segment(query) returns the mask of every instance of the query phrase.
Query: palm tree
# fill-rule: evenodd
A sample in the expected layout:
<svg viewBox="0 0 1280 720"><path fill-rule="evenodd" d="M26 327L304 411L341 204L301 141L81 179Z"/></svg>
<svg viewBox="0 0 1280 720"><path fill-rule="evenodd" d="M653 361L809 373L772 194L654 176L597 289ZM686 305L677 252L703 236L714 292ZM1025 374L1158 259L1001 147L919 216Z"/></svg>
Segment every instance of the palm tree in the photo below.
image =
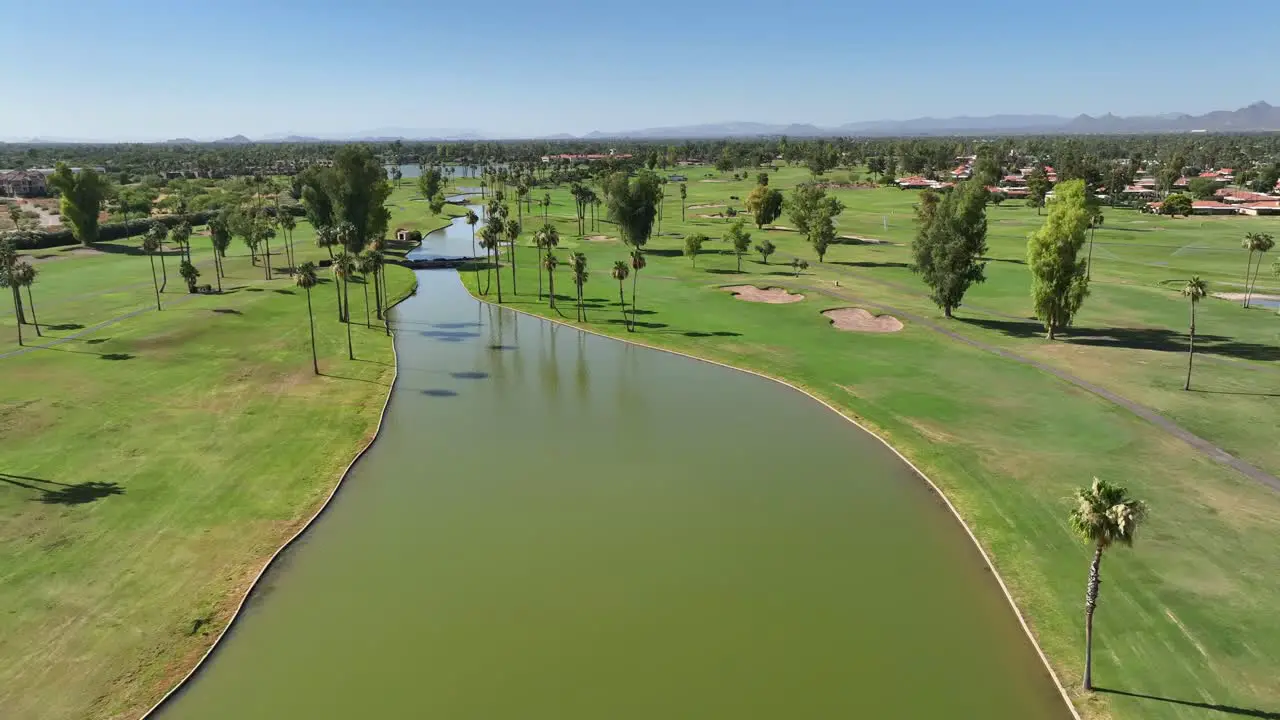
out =
<svg viewBox="0 0 1280 720"><path fill-rule="evenodd" d="M296 220L291 212L278 211L277 216L279 225L285 238L286 257L289 264L289 273L294 274L296 265L296 259L293 252L293 232L296 227Z"/></svg>
<svg viewBox="0 0 1280 720"><path fill-rule="evenodd" d="M264 223L257 231L259 236L264 244L264 254L263 252L265 279L268 280L272 279L270 239L276 235L276 231L268 224Z"/></svg>
<svg viewBox="0 0 1280 720"><path fill-rule="evenodd" d="M332 226L327 226L323 225L316 228L316 242L317 246L326 249L332 263L334 256L333 248L338 244L339 240L336 228ZM341 291L338 283L334 283L338 314L338 318L341 323L344 320L341 296Z"/></svg>
<svg viewBox="0 0 1280 720"><path fill-rule="evenodd" d="M25 287L27 291L28 305L32 316L31 323L35 328L39 338L42 334L34 306L31 288L36 278L37 272L36 268L26 261L14 263L10 271L11 279L14 288Z"/></svg>
<svg viewBox="0 0 1280 720"><path fill-rule="evenodd" d="M341 249L335 257L334 262L345 253L348 257L349 261L352 265L352 275L354 271L354 258L350 257L350 249L355 243L356 228L351 222L342 222L335 227L335 237L338 245ZM346 288L344 282L344 292L341 310L343 322L350 322L350 312L349 305L346 300Z"/></svg>
<svg viewBox="0 0 1280 720"><path fill-rule="evenodd" d="M552 225L548 223L535 234L535 243L540 251L545 250L549 251L559 245L559 237L557 229ZM539 285L538 298L542 299L542 268L540 264L539 271Z"/></svg>
<svg viewBox="0 0 1280 720"><path fill-rule="evenodd" d="M661 237L661 228L664 205L665 192L660 188L657 193L658 206L657 219L657 235Z"/></svg>
<svg viewBox="0 0 1280 720"><path fill-rule="evenodd" d="M516 253L518 242L518 238L521 233L521 225L518 220L513 222L508 220L505 225L505 233L510 245L509 251L511 264L512 276L512 294L518 294L516 276L517 269L516 264ZM519 202L516 207L519 208Z"/></svg>
<svg viewBox="0 0 1280 720"><path fill-rule="evenodd" d="M311 291L319 282L316 271L315 262L307 261L297 268L294 278L297 286L303 288L306 292L313 360L313 370L315 374L319 375L315 338L314 321L312 306Z"/></svg>
<svg viewBox="0 0 1280 720"><path fill-rule="evenodd" d="M611 272L613 279L617 280L619 284L619 306L623 315L624 323L630 331L631 327L627 320L627 316L626 305L624 295L624 282L630 274L630 269L625 261L620 260L616 261Z"/></svg>
<svg viewBox="0 0 1280 720"><path fill-rule="evenodd" d="M1083 686L1084 690L1092 690L1091 668L1092 652L1093 617L1097 602L1100 582L1100 565L1103 552L1114 544L1131 545L1138 525L1146 518L1147 510L1143 503L1130 497L1126 488L1109 484L1095 478L1092 487L1077 489L1075 499L1077 505L1070 513L1069 522L1073 531L1084 540L1093 543L1095 549L1090 569L1086 595L1086 653Z"/></svg>
<svg viewBox="0 0 1280 720"><path fill-rule="evenodd" d="M1207 283L1197 276L1193 277L1182 290L1182 295L1190 300L1191 309L1189 333L1189 347L1188 370L1184 390L1189 390L1190 386L1194 353L1195 325L1195 314L1197 303L1207 295Z"/></svg>
<svg viewBox="0 0 1280 720"><path fill-rule="evenodd" d="M1253 271L1253 278L1246 291L1246 296L1245 307L1249 307L1251 302L1251 296L1256 286L1257 276L1260 270L1263 260L1263 255L1274 247L1274 240L1273 236L1267 233L1250 233L1253 237L1253 247L1259 254L1259 259Z"/></svg>
<svg viewBox="0 0 1280 720"><path fill-rule="evenodd" d="M551 203L551 196L549 192L544 194L541 202L544 212L544 225L549 224L548 214Z"/></svg>
<svg viewBox="0 0 1280 720"><path fill-rule="evenodd" d="M465 218L466 223L470 226L472 243L472 253L473 263L476 256L475 226L479 221L479 216L472 210L468 208ZM479 266L475 264L475 277L477 288L479 290L478 282L479 276L478 272Z"/></svg>
<svg viewBox="0 0 1280 720"><path fill-rule="evenodd" d="M1248 300L1249 280L1251 275L1253 263L1252 258L1257 249L1257 233L1249 232L1245 236L1241 243L1242 248L1248 250L1249 254L1247 262L1245 280L1244 286L1245 290L1245 296L1242 302L1242 307L1248 307Z"/></svg>
<svg viewBox="0 0 1280 720"><path fill-rule="evenodd" d="M685 202L687 198L687 185L681 182L679 193L681 201L682 221L683 223L685 220Z"/></svg>
<svg viewBox="0 0 1280 720"><path fill-rule="evenodd" d="M188 260L183 259L180 264L179 273L183 278L187 286L189 294L194 294L198 291L196 284L200 274L198 269Z"/></svg>
<svg viewBox="0 0 1280 720"><path fill-rule="evenodd" d="M163 243L167 235L167 231L164 225L157 222L156 221L148 232L148 236L155 237L155 242L156 250L161 260L161 276L160 291L164 291L167 287L167 271L164 253Z"/></svg>
<svg viewBox="0 0 1280 720"><path fill-rule="evenodd" d="M1096 233L1096 228L1100 226L1104 223L1104 217L1102 213L1098 211L1091 219L1089 225L1090 232L1088 254L1086 264L1086 280L1091 279L1091 260L1094 241L1094 237Z"/></svg>
<svg viewBox="0 0 1280 720"><path fill-rule="evenodd" d="M481 239L480 244L486 251L486 259L492 258L492 263L487 263L486 280L486 287L482 294L488 294L492 276L491 272L498 277L497 289L498 301L501 305L501 277L498 265L498 257L500 249L500 241L503 231L503 221L495 216L491 216L480 232Z"/></svg>
<svg viewBox="0 0 1280 720"><path fill-rule="evenodd" d="M370 275L376 273L379 264L369 257L369 252L375 251L367 251L353 258L356 268L362 277L362 281L364 297L364 305L366 313L366 327L371 328L368 287Z"/></svg>
<svg viewBox="0 0 1280 720"><path fill-rule="evenodd" d="M587 268L587 258L582 252L574 252L571 257L571 266L577 291L577 302L578 314L577 318L579 322L586 320L586 312L583 303L583 287L589 276Z"/></svg>
<svg viewBox="0 0 1280 720"><path fill-rule="evenodd" d="M554 288L554 272L560 262L549 248L542 260L542 267L547 271L550 305L551 309L556 309L556 300Z"/></svg>
<svg viewBox="0 0 1280 720"><path fill-rule="evenodd" d="M221 256L230 240L230 236L225 222L220 218L216 217L209 220L208 226L215 263L215 275L218 285L218 292L222 293L222 282L223 272Z"/></svg>
<svg viewBox="0 0 1280 720"><path fill-rule="evenodd" d="M161 305L160 292L161 288L155 272L155 255L161 249L160 237L154 226L144 237L142 241L142 248L147 254L150 260L152 276L153 276L153 286L155 290L156 303L158 311L162 309Z"/></svg>
<svg viewBox="0 0 1280 720"><path fill-rule="evenodd" d="M354 257L345 250L341 250L334 258L332 269L336 278L342 281L342 301L345 310L349 355L349 359L354 360L351 332L351 324L349 318L349 283L351 276L355 274L356 264Z"/></svg>
<svg viewBox="0 0 1280 720"><path fill-rule="evenodd" d="M371 249L360 255L360 271L366 279L366 286L368 278L372 276L375 286L375 298L376 312L375 317L379 320L383 319L383 305L382 288L380 280L380 275L384 258L381 252L375 249ZM366 307L367 305L367 285L366 287Z"/></svg>
<svg viewBox="0 0 1280 720"><path fill-rule="evenodd" d="M634 332L636 323L637 308L636 297L636 290L639 273L645 268L647 264L641 249L637 248L631 252L631 261L633 288L631 310L631 323L629 330Z"/></svg>
<svg viewBox="0 0 1280 720"><path fill-rule="evenodd" d="M8 237L0 237L0 287L7 287L11 289L16 322L18 329L18 344L22 346L21 326L26 322L22 309L21 295L18 283L14 281L14 275L18 261L17 249L14 240Z"/></svg>
<svg viewBox="0 0 1280 720"><path fill-rule="evenodd" d="M170 240L173 244L177 245L184 261L190 261L190 238L192 231L191 225L187 221L183 221L169 229L169 236Z"/></svg>

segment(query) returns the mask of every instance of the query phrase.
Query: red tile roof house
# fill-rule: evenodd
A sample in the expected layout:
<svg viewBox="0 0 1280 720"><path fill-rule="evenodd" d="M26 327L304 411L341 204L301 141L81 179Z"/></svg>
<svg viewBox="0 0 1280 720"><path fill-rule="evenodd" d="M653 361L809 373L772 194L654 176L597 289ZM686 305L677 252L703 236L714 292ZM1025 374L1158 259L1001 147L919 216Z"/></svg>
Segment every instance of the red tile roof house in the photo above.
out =
<svg viewBox="0 0 1280 720"><path fill-rule="evenodd" d="M1236 206L1214 201L1194 201L1192 204L1193 214L1204 215L1237 214L1237 208Z"/></svg>
<svg viewBox="0 0 1280 720"><path fill-rule="evenodd" d="M908 176L896 180L896 184L902 189L917 189L934 188L935 182L921 176Z"/></svg>
<svg viewBox="0 0 1280 720"><path fill-rule="evenodd" d="M1254 216L1263 215L1280 215L1280 201L1274 201L1250 203L1238 206L1238 211L1242 214Z"/></svg>
<svg viewBox="0 0 1280 720"><path fill-rule="evenodd" d="M45 176L39 172L19 171L0 172L0 195L19 197L34 197L47 195L47 184Z"/></svg>
<svg viewBox="0 0 1280 720"><path fill-rule="evenodd" d="M1270 202L1277 199L1269 194L1246 191L1237 190L1230 191L1218 196L1222 202L1231 204L1262 203Z"/></svg>

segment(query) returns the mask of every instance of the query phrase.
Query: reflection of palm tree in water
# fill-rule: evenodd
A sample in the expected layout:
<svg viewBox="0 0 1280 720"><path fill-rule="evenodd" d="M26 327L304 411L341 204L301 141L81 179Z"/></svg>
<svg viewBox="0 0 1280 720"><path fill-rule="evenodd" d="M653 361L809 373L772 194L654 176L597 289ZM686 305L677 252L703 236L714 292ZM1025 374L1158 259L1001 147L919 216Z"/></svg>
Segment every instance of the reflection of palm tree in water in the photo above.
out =
<svg viewBox="0 0 1280 720"><path fill-rule="evenodd" d="M580 401L585 401L589 397L590 389L590 385L589 368L586 359L585 353L586 333L578 330L577 338L576 384Z"/></svg>
<svg viewBox="0 0 1280 720"><path fill-rule="evenodd" d="M549 327L550 343L544 343L546 351L549 351L549 361L546 354L542 354L541 372L544 394L548 396L553 404L558 404L559 398L559 379L556 332L557 328L557 323L546 323Z"/></svg>

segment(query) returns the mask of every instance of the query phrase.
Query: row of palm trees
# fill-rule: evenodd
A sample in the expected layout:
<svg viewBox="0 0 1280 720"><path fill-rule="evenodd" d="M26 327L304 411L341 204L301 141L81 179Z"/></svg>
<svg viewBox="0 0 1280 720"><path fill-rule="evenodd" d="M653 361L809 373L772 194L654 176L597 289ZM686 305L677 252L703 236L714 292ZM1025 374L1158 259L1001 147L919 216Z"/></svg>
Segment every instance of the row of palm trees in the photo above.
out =
<svg viewBox="0 0 1280 720"><path fill-rule="evenodd" d="M14 241L10 238L5 238L0 241L0 288L7 287L11 289L16 322L18 346L24 345L22 326L27 323L20 289L25 288L27 292L27 302L26 307L31 313L31 324L35 329L38 337L43 336L37 317L33 300L32 289L39 271L28 261L19 259Z"/></svg>

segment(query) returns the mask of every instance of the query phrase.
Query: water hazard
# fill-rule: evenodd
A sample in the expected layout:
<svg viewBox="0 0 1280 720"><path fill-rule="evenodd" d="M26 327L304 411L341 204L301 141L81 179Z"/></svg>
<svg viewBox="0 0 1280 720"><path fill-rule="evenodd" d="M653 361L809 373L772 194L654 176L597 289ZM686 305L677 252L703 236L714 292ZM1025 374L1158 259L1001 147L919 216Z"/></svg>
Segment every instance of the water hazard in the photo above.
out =
<svg viewBox="0 0 1280 720"><path fill-rule="evenodd" d="M453 270L420 271L420 291L393 313L400 370L385 424L373 450L356 466L330 510L271 574L208 667L160 715L166 718L417 718L466 719L843 718L1068 718L1068 712L976 550L936 497L890 450L817 403L779 384L679 357L631 346L478 303L467 294ZM470 254L470 230L457 224L429 238L422 253Z"/></svg>

